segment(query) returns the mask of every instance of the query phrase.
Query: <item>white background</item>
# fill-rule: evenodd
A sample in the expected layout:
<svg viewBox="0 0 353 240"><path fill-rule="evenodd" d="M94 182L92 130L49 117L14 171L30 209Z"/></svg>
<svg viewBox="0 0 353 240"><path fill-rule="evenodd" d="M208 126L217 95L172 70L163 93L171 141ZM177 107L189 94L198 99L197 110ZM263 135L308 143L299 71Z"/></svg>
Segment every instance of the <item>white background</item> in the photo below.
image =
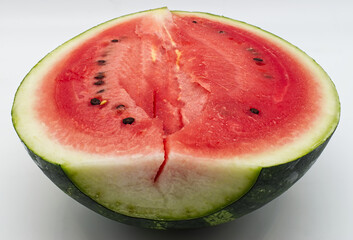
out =
<svg viewBox="0 0 353 240"><path fill-rule="evenodd" d="M169 1L156 0L126 1L117 0L39 1L0 0L0 160L0 240L23 239L61 239L132 239L185 239L242 239L331 240L353 240L353 160L352 156L353 120L353 1L311 1L307 0L285 1L264 0L258 1L249 0L237 1L214 0L210 1L187 0ZM303 178L283 195L261 209L230 223L207 229L180 231L156 231L136 228L109 220L80 205L62 192L43 174L26 153L12 126L10 111L16 89L27 72L46 54L62 43L89 28L107 20L129 13L163 6L175 10L204 11L226 16L256 25L286 39L312 56L328 73L335 83L340 96L342 108L341 122L331 141L319 159Z"/></svg>

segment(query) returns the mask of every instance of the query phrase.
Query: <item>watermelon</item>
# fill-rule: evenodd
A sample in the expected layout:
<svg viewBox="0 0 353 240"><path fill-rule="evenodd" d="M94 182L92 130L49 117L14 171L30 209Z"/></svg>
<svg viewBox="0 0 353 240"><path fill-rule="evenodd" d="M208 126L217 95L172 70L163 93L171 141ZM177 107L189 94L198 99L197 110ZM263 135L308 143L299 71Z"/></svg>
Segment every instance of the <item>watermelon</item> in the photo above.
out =
<svg viewBox="0 0 353 240"><path fill-rule="evenodd" d="M97 26L68 41L44 57L26 76L17 91L12 110L12 117L14 128L33 160L55 184L74 199L102 215L123 223L154 229L193 228L218 225L240 217L264 205L284 192L305 174L323 151L339 122L340 106L338 95L334 85L323 69L309 56L283 39L251 25L223 17L199 12L170 11L166 8L160 8L117 18Z"/></svg>

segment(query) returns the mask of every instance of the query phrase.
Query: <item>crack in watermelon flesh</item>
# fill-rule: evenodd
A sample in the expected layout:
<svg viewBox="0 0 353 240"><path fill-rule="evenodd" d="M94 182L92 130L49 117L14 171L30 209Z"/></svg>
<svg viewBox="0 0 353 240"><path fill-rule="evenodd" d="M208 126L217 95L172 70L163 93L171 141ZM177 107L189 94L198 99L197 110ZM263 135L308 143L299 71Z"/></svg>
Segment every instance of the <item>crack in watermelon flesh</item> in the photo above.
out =
<svg viewBox="0 0 353 240"><path fill-rule="evenodd" d="M166 143L166 139L167 138L163 139L164 151L164 160L162 164L159 168L157 172L157 173L154 178L154 182L156 182L157 181L165 166L168 159L168 153L169 153Z"/></svg>

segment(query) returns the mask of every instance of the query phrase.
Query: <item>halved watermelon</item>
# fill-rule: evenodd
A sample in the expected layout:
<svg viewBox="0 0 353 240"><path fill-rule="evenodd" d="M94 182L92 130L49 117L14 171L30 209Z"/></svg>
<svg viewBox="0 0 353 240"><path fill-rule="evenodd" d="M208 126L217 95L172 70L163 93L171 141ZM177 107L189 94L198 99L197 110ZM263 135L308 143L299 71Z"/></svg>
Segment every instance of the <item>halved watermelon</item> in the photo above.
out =
<svg viewBox="0 0 353 240"><path fill-rule="evenodd" d="M13 125L31 156L48 177L69 195L98 213L121 222L149 228L188 228L214 225L229 221L257 209L282 193L302 176L324 149L339 121L340 107L337 92L329 77L318 64L300 50L280 38L253 26L227 18L204 13L173 11L162 8L129 15L106 22L85 32L62 45L42 59L24 79L16 94L12 111Z"/></svg>

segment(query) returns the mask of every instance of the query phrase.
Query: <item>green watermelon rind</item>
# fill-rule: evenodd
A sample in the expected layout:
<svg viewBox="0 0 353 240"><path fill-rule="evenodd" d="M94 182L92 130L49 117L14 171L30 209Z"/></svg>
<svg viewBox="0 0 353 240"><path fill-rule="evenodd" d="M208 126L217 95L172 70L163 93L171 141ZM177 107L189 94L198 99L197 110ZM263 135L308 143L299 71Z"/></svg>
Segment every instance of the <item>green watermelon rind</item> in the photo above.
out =
<svg viewBox="0 0 353 240"><path fill-rule="evenodd" d="M234 220L258 209L279 196L283 193L302 177L315 162L326 146L330 139L329 137L325 142L309 153L293 161L275 166L262 168L254 185L240 199L221 209L216 210L211 214L192 219L176 220L156 220L127 216L113 211L101 205L83 193L68 177L62 167L58 164L51 163L34 153L25 145L28 152L34 161L49 179L68 195L83 205L105 217L123 223L139 227L154 229L177 229L198 228L214 226Z"/></svg>

